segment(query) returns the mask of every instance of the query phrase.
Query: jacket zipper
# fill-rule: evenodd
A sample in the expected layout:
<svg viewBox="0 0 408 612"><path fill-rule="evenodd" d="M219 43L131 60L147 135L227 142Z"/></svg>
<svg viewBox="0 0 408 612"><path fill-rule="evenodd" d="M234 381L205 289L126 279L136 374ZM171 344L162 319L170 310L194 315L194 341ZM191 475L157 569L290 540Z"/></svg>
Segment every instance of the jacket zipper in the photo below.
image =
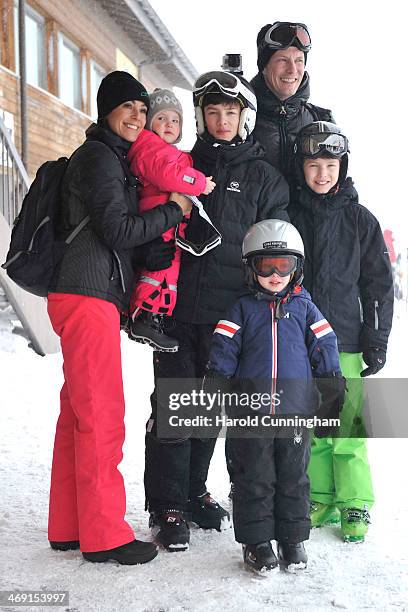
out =
<svg viewBox="0 0 408 612"><path fill-rule="evenodd" d="M378 312L379 303L378 300L375 300L374 303L374 329L377 331L379 327L379 323Z"/></svg>
<svg viewBox="0 0 408 612"><path fill-rule="evenodd" d="M276 391L277 383L277 324L275 316L276 304L274 303L270 303L271 317L271 331L272 349L272 353L271 384L271 403L270 414L274 415L275 413L274 395Z"/></svg>
<svg viewBox="0 0 408 612"><path fill-rule="evenodd" d="M279 112L280 118L279 122L280 142L281 164L282 168L285 172L287 163L287 141L286 130L284 126L286 126L286 120L287 112L283 104Z"/></svg>
<svg viewBox="0 0 408 612"><path fill-rule="evenodd" d="M360 322L362 323L364 322L363 311L362 305L360 297L358 297L359 308L360 314Z"/></svg>

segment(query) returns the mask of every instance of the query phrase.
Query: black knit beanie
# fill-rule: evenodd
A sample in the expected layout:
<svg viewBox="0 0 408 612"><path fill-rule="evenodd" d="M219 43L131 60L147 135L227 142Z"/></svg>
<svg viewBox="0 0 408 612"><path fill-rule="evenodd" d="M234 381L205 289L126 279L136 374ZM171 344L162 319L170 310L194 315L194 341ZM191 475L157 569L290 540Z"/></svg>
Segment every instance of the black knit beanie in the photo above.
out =
<svg viewBox="0 0 408 612"><path fill-rule="evenodd" d="M276 49L274 50L265 43L265 35L267 31L271 28L273 24L267 24L262 27L257 36L257 47L258 51L257 64L259 72L263 73L262 72L265 67L268 63L273 54L278 50ZM307 53L304 52L305 66L307 61Z"/></svg>
<svg viewBox="0 0 408 612"><path fill-rule="evenodd" d="M129 73L122 71L115 71L106 75L102 80L99 87L97 95L98 121L107 116L114 108L127 101L133 100L137 100L145 103L148 108L149 104L149 96L144 86L135 78Z"/></svg>

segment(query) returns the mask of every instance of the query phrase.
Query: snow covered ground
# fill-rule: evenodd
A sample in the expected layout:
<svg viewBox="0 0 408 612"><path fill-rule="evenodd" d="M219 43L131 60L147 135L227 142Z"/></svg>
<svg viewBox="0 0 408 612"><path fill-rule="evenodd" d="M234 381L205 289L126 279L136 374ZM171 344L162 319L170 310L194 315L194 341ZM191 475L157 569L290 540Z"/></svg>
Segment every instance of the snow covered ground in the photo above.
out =
<svg viewBox="0 0 408 612"><path fill-rule="evenodd" d="M372 512L372 524L365 545L344 544L339 537L338 526L313 531L308 545L309 563L307 570L299 576L276 571L267 579L258 578L243 571L240 546L235 543L232 530L222 533L193 530L190 550L182 554L161 552L155 560L143 566L126 567L113 564L92 564L84 561L79 552L55 552L49 548L47 540L47 504L53 436L58 412L59 391L62 381L61 354L41 358L28 349L26 339L13 334L6 318L0 318L0 429L1 433L0 496L0 589L69 590L70 596L69 607L62 608L71 612L114 612L143 611L147 612L210 611L220 610L241 611L283 610L320 612L334 609L351 610L408 611L408 496L406 482L406 440L370 439L369 445L377 502ZM143 509L144 424L149 412L149 396L152 386L151 359L150 349L130 342L123 336L123 359L127 404L127 438L122 466L127 488L128 518L138 537L148 539L147 516ZM403 343L408 328L406 308L400 304L395 322L385 376L408 376ZM218 440L208 483L213 496L227 506L228 483L223 454L223 440ZM26 606L25 610L40 610ZM3 610L22 609L10 607Z"/></svg>

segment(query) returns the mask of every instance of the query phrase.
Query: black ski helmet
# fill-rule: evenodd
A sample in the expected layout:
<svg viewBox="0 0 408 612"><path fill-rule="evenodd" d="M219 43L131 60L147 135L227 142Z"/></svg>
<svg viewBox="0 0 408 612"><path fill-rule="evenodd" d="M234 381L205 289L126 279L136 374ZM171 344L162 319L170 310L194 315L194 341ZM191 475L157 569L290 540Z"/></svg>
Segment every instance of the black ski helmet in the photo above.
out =
<svg viewBox="0 0 408 612"><path fill-rule="evenodd" d="M337 184L341 186L344 182L347 176L348 163L349 143L347 138L342 132L341 128L333 123L325 121L314 121L301 129L297 134L294 145L294 151L297 180L301 183L304 183L303 160L306 158L326 157L340 159L340 166L339 179Z"/></svg>

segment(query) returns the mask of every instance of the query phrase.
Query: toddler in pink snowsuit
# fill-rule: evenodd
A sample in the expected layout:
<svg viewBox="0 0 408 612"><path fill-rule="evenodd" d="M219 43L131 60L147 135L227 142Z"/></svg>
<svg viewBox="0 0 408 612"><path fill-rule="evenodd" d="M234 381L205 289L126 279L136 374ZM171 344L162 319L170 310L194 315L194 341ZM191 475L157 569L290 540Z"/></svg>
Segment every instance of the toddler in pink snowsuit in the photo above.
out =
<svg viewBox="0 0 408 612"><path fill-rule="evenodd" d="M156 89L150 96L150 105L147 117L146 125L130 148L128 155L131 171L142 182L141 197L139 203L140 212L142 213L168 201L170 193L174 191L189 195L209 194L216 186L211 177L207 177L192 167L192 159L189 154L178 150L174 145L181 140L183 111L180 103L172 91ZM176 247L176 252L170 268L154 271L142 269L133 292L130 304L132 319L129 336L134 340L150 344L154 348L173 352L178 349L177 341L162 333L163 316L171 315L176 304L178 279L181 255L180 249ZM175 228L170 228L162 236L165 241L174 240ZM179 225L179 235L184 236L185 222Z"/></svg>

